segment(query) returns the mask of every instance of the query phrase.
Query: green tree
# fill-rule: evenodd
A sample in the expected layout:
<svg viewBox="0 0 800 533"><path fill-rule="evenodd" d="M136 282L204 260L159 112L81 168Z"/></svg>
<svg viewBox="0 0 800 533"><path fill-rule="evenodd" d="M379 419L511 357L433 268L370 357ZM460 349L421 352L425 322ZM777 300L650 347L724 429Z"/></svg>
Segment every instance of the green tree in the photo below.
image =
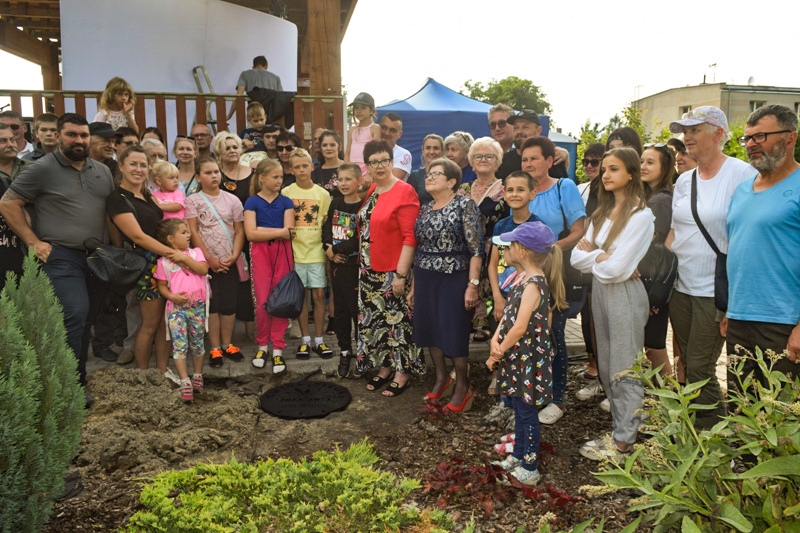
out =
<svg viewBox="0 0 800 533"><path fill-rule="evenodd" d="M744 121L730 125L730 135L723 148L723 153L731 157L735 157L749 163L745 147L742 147L738 142L738 138L744 135L744 129L745 123Z"/></svg>
<svg viewBox="0 0 800 533"><path fill-rule="evenodd" d="M18 285L15 275L8 273L6 286L0 294L0 412L3 418L0 431L0 532L39 532L50 514L54 500L61 490L67 466L78 451L85 399L77 378L77 360L67 344L62 309L55 296L52 286L31 252L25 260L23 273Z"/></svg>
<svg viewBox="0 0 800 533"><path fill-rule="evenodd" d="M542 90L531 81L513 76L498 80L493 80L486 84L469 80L464 83L464 88L459 92L480 101L492 104L502 103L510 106L515 109L531 109L538 113L547 115L552 112L551 106Z"/></svg>
<svg viewBox="0 0 800 533"><path fill-rule="evenodd" d="M604 132L599 123L591 124L588 118L581 128L579 138L579 143L577 148L576 177L580 183L587 181L582 164L580 163L583 159L586 148L593 143L601 142L605 143L604 139L608 134Z"/></svg>

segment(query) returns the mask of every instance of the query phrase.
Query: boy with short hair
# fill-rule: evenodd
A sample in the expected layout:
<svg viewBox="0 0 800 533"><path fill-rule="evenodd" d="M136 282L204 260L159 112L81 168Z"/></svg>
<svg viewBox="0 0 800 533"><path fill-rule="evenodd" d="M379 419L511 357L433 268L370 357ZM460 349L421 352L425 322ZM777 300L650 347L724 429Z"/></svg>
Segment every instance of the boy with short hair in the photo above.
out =
<svg viewBox="0 0 800 533"><path fill-rule="evenodd" d="M34 131L35 139L34 150L22 156L22 159L34 161L55 150L58 146L58 132L57 128L58 116L51 113L43 113L36 118L34 124Z"/></svg>
<svg viewBox="0 0 800 533"><path fill-rule="evenodd" d="M332 199L327 218L323 226L322 239L326 257L330 260L331 281L334 304L334 328L340 350L339 364L337 372L340 378L346 378L350 371L350 363L353 353L351 341L351 331L357 320L358 311L359 240L356 228L356 215L362 203L358 190L361 182L362 174L360 167L354 163L343 163L338 170L338 189L343 195Z"/></svg>
<svg viewBox="0 0 800 533"><path fill-rule="evenodd" d="M295 236L292 241L295 269L306 288L311 292L313 303L315 334L313 351L323 359L330 359L333 355L333 351L325 345L323 337L325 306L325 298L324 289L326 285L325 254L322 244L322 229L331 201L330 194L323 188L313 183L311 176L313 165L312 158L305 149L296 148L289 159L296 182L282 190L282 194L292 200L295 206ZM307 307L307 299L304 299L304 305L298 320L300 325L302 340L296 353L297 359L306 359L310 357L310 340Z"/></svg>
<svg viewBox="0 0 800 533"><path fill-rule="evenodd" d="M239 136L242 140L242 144L246 152L264 152L266 149L263 138L265 127L267 123L267 119L266 112L262 104L258 102L250 102L247 107L247 119L250 127L245 129L240 132Z"/></svg>

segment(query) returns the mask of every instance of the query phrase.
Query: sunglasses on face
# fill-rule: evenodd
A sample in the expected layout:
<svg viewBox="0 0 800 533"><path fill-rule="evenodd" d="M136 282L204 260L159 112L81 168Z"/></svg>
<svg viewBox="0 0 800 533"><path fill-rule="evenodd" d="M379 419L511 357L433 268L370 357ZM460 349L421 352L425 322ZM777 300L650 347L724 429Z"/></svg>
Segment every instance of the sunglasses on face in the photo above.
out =
<svg viewBox="0 0 800 533"><path fill-rule="evenodd" d="M280 145L276 147L276 150L280 152L284 151L288 151L289 152L295 149L295 145Z"/></svg>
<svg viewBox="0 0 800 533"><path fill-rule="evenodd" d="M489 122L489 126L491 130L498 128L502 129L506 127L508 123L506 120L502 120L495 122L493 121Z"/></svg>
<svg viewBox="0 0 800 533"><path fill-rule="evenodd" d="M600 160L596 159L584 159L583 158L582 163L584 167L590 167L594 168L599 166L600 164Z"/></svg>

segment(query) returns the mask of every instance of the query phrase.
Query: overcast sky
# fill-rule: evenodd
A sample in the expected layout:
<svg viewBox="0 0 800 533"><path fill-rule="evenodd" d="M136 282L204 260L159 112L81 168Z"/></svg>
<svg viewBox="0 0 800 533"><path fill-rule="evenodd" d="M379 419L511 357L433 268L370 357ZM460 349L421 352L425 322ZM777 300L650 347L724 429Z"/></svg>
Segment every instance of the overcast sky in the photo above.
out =
<svg viewBox="0 0 800 533"><path fill-rule="evenodd" d="M429 76L457 91L468 80L487 82L513 75L531 80L542 88L553 108L552 119L563 132L577 134L586 119L604 124L637 94L642 97L673 87L700 84L704 79L746 85L751 75L758 85L800 87L797 44L800 0L782 0L760 4L744 0L679 2L645 2L641 0L561 0L550 2L530 0L401 0L359 0L342 46L343 81L350 98L363 91L372 93L378 105L413 95ZM0 51L0 89L42 87L39 68Z"/></svg>
<svg viewBox="0 0 800 533"><path fill-rule="evenodd" d="M759 85L800 87L800 70L797 66L800 1L794 0L760 3L738 0L671 1L611 0L604 2L577 0L540 1L530 0L406 0L390 3L385 0L359 0L343 43L343 82L350 98L363 91L373 95L378 105L413 95L429 76L457 91L469 80L486 82L512 75L531 80L542 89L553 108L552 118L564 133L577 133L586 119L604 124L638 94L641 98L673 87L700 84L703 80L745 85L751 75Z"/></svg>

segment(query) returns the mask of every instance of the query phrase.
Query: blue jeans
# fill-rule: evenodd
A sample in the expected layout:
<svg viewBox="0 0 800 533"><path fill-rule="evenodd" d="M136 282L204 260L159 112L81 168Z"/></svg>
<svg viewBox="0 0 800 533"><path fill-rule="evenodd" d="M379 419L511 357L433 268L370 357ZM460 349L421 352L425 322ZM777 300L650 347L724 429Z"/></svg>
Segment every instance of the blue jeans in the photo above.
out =
<svg viewBox="0 0 800 533"><path fill-rule="evenodd" d="M516 459L522 460L522 467L527 470L534 471L538 470L538 456L540 444L540 428L538 416L538 408L534 405L526 403L522 397L510 397L515 413L515 435L514 448L512 454Z"/></svg>
<svg viewBox="0 0 800 533"><path fill-rule="evenodd" d="M42 268L49 278L53 286L55 294L62 306L68 346L72 349L78 361L79 380L81 385L86 385L86 366L90 337L90 333L102 294L101 282L92 276L87 265L87 255L85 251L66 248L58 245L54 245L46 263L42 264Z"/></svg>

